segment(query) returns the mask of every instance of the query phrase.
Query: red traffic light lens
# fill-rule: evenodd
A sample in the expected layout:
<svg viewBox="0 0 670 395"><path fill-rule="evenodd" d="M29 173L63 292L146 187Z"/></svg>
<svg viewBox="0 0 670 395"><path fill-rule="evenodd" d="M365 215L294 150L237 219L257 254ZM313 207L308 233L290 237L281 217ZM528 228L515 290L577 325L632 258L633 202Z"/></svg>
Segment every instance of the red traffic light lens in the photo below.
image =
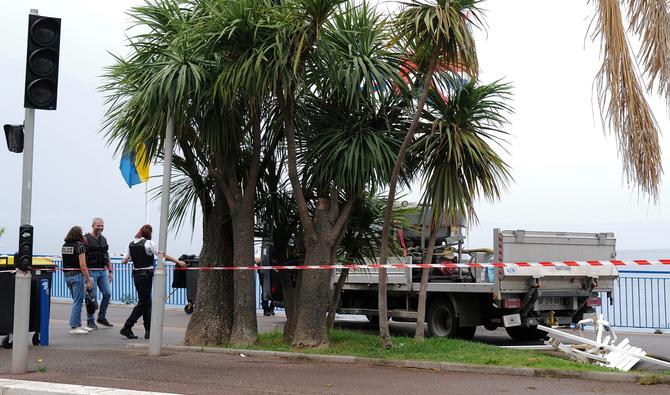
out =
<svg viewBox="0 0 670 395"><path fill-rule="evenodd" d="M57 41L59 37L60 26L57 20L53 18L42 18L34 22L30 29L30 36L37 45L43 46L47 46L51 45Z"/></svg>

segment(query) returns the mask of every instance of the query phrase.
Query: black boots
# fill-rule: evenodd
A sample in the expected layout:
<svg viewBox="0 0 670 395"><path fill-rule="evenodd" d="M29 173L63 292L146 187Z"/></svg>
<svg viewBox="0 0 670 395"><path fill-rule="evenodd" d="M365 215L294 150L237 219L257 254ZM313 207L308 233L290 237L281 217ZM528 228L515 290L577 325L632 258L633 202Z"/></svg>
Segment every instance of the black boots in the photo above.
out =
<svg viewBox="0 0 670 395"><path fill-rule="evenodd" d="M149 329L145 329L145 333L144 338L146 339L150 339L150 331Z"/></svg>
<svg viewBox="0 0 670 395"><path fill-rule="evenodd" d="M137 339L138 337L132 331L131 327L124 326L120 331L120 334L128 338L129 339Z"/></svg>

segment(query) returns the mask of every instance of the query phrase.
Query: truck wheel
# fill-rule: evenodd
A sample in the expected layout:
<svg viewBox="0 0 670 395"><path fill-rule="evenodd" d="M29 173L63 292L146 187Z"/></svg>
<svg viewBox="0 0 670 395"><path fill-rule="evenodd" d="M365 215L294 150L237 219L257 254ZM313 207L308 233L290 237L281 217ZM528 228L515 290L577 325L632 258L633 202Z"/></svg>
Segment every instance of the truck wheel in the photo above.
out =
<svg viewBox="0 0 670 395"><path fill-rule="evenodd" d="M467 340L472 340L475 334L477 326L470 326L468 327L459 327L456 332L456 337L460 339Z"/></svg>
<svg viewBox="0 0 670 395"><path fill-rule="evenodd" d="M518 326L514 327L507 327L505 328L509 336L513 339L519 341L530 341L543 339L547 334L547 332L537 329L537 326L521 327L523 326Z"/></svg>
<svg viewBox="0 0 670 395"><path fill-rule="evenodd" d="M192 314L194 309L194 307L193 303L189 303L184 306L184 312L187 314Z"/></svg>
<svg viewBox="0 0 670 395"><path fill-rule="evenodd" d="M12 349L13 345L12 340L11 342L9 336L5 336L2 341L2 344L3 348L8 349Z"/></svg>
<svg viewBox="0 0 670 395"><path fill-rule="evenodd" d="M440 299L433 302L429 307L426 322L429 336L442 337L447 337L451 338L455 337L458 329L458 321L453 307L449 300Z"/></svg>
<svg viewBox="0 0 670 395"><path fill-rule="evenodd" d="M376 326L380 325L379 324L379 316L377 315L366 315L367 320L372 324Z"/></svg>

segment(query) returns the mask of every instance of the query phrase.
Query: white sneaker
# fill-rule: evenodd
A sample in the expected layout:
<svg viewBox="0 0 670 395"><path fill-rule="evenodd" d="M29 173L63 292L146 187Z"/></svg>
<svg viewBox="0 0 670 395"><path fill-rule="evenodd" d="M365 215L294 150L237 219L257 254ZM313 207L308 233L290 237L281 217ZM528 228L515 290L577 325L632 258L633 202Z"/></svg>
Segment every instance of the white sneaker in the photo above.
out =
<svg viewBox="0 0 670 395"><path fill-rule="evenodd" d="M88 334L89 332L80 327L72 329L69 332L69 334L73 335L77 335Z"/></svg>
<svg viewBox="0 0 670 395"><path fill-rule="evenodd" d="M82 327L78 327L81 329L87 332L87 333L92 331L95 329L85 326L80 326Z"/></svg>

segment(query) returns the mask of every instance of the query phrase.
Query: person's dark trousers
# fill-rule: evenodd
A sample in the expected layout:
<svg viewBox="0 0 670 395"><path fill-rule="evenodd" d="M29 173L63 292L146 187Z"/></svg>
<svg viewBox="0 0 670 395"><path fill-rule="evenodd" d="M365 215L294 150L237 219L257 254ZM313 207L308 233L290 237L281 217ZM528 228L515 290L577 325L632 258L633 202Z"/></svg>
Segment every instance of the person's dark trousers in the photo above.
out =
<svg viewBox="0 0 670 395"><path fill-rule="evenodd" d="M137 291L139 300L137 304L132 311L125 323L124 328L131 328L137 322L140 317L143 317L145 330L150 331L151 315L151 296L152 288L153 270L135 270L133 274L134 285Z"/></svg>

